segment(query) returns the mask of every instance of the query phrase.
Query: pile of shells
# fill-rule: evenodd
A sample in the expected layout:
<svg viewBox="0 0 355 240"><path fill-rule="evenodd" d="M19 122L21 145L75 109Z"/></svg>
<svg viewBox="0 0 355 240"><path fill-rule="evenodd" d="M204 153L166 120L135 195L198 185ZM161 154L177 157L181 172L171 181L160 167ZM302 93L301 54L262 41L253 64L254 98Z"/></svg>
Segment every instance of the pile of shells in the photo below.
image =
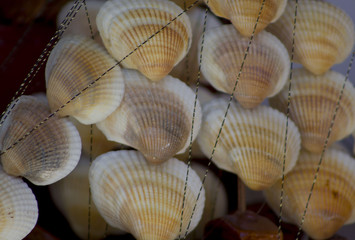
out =
<svg viewBox="0 0 355 240"><path fill-rule="evenodd" d="M81 240L90 236L86 224L91 221L91 239L100 239L106 233L105 226L109 225L111 234L130 233L137 239L176 239L188 235L192 239L203 239L203 229L207 221L227 214L228 198L221 182L214 176L205 172L206 166L189 165L174 157L179 153L185 161L187 155L197 156L190 152L193 142L197 140L192 149L209 158L218 168L236 174L251 190L263 190L270 207L278 214L282 177L286 174L284 212L284 220L296 224L300 223L322 151L355 131L355 89L349 81L344 84L345 76L330 69L336 63L342 62L350 53L355 41L354 25L349 16L336 7L326 2L313 0L299 0L296 38L292 42L295 8L295 0L267 0L263 6L259 0L229 1L204 1L210 11L205 24L205 11L197 6L190 10L189 15L182 13L193 5L192 1L178 1L180 6L168 0L110 0L103 3L99 1L88 1L88 13L96 16L92 32L74 30L88 23L84 14L79 17L51 51L45 69L46 95L21 96L13 102L1 120L0 135L0 177L4 179L0 187L0 208L21 209L4 224L0 223L0 235L7 239L22 239L34 227L38 212L34 196L23 181L17 177L23 177L37 185L50 185L53 200ZM355 159L333 148L325 152L303 227L304 231L314 239L330 238L343 224L355 222L355 190L352 183L355 179ZM291 53L303 67L292 71L292 87L289 91ZM206 95L209 100L202 99L190 85L202 77L202 95ZM71 5L67 4L57 18L62 21ZM224 24L216 16L227 19L233 24ZM13 196L5 195L9 187ZM320 230L324 225L329 226L325 232ZM230 93L236 98L228 102ZM93 198L92 207L86 200Z"/></svg>

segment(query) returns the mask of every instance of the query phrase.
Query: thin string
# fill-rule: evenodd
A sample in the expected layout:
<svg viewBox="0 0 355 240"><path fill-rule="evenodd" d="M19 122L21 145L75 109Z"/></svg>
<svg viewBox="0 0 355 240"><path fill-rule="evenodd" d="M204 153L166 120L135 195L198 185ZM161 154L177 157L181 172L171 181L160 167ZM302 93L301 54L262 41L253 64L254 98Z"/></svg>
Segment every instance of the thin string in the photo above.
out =
<svg viewBox="0 0 355 240"><path fill-rule="evenodd" d="M324 143L324 144L320 158L312 184L310 191L302 217L296 237L296 240L298 240L299 236L301 232L305 217L307 211L314 187L316 183L318 176L321 164L323 160L324 155L327 148L328 143L330 135L331 135L332 129L334 125L335 120L340 104L343 94L346 83L349 77L350 72L353 62L355 54L355 49L354 49L350 60L345 78L338 99L332 119L328 131L326 139Z"/></svg>
<svg viewBox="0 0 355 240"><path fill-rule="evenodd" d="M92 197L92 193L90 184L89 183L88 192L89 193L88 202L88 240L92 239L91 238L91 211ZM91 167L93 159L92 152L93 154L93 124L90 124L90 145L89 158L90 162L89 166ZM89 27L92 40L95 38L93 33L90 18L86 2L86 0L83 0L83 3Z"/></svg>
<svg viewBox="0 0 355 240"><path fill-rule="evenodd" d="M24 80L21 84L20 87L12 98L10 102L2 113L1 115L0 128L4 122L13 109L17 104L19 100L18 97L23 95L29 85L37 74L40 69L49 55L51 51L50 49L54 47L57 43L71 22L75 17L80 8L79 1L77 0L76 1L71 8L62 22L60 28L56 31L54 36L50 39L49 43L48 43ZM11 109L9 108L11 104Z"/></svg>
<svg viewBox="0 0 355 240"><path fill-rule="evenodd" d="M192 151L193 135L195 119L196 110L198 95L198 91L200 83L201 67L202 58L204 42L205 38L206 25L208 13L208 9L206 6L205 12L203 26L201 45L199 59L199 64L198 73L195 91L194 108L193 107L192 121L190 138L189 149L187 167L186 177L185 179L184 190L182 206L180 224L179 235L179 239L181 239L182 228L183 222L183 218L185 206L187 187L190 168L191 163ZM208 0L206 2L206 4L208 4Z"/></svg>
<svg viewBox="0 0 355 240"><path fill-rule="evenodd" d="M296 0L295 7L294 21L293 25L292 38L292 47L291 51L290 68L289 80L288 95L287 103L286 118L285 140L284 143L283 163L282 170L281 191L280 196L279 215L278 236L277 234L279 240L281 237L281 230L283 203L284 186L285 178L285 170L286 160L287 146L288 134L289 116L290 108L291 96L292 74L293 74L294 52L295 42L296 24L297 20L298 0Z"/></svg>
<svg viewBox="0 0 355 240"><path fill-rule="evenodd" d="M244 56L238 75L228 102L228 103L219 131L209 160L205 174L203 178L201 186L195 202L189 222L186 230L185 233L184 239L186 239L188 232L194 213L196 209L197 203L201 194L209 169L210 165L211 165L215 150L218 144L221 133L225 123L226 118L228 114L231 103L234 97L234 93L238 84L245 62L249 52L250 46L254 38L256 28L260 18L266 0L263 0L256 21L255 25L246 50L244 54Z"/></svg>
<svg viewBox="0 0 355 240"><path fill-rule="evenodd" d="M167 24L162 27L157 31L140 44L128 54L115 64L111 67L109 68L96 79L94 80L85 87L75 95L72 97L65 103L49 115L20 138L7 148L4 151L0 152L0 156L7 152L7 151L11 149L28 137L32 132L36 130L54 116L66 106L73 101L88 89L91 87L104 76L108 73L123 61L130 56L145 44L176 20L183 14L197 4L200 0L196 0L195 2L191 4L191 5L181 12L175 17L170 20Z"/></svg>

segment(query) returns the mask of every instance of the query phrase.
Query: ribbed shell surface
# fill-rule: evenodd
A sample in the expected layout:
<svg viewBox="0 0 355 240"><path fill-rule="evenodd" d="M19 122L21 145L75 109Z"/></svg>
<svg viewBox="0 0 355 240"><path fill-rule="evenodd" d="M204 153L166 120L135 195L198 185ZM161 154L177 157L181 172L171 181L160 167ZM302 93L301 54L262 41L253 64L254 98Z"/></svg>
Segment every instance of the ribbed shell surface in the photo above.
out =
<svg viewBox="0 0 355 240"><path fill-rule="evenodd" d="M94 203L89 204L89 172L90 162L89 157L83 155L75 169L65 178L49 186L51 196L55 204L68 221L73 231L82 239L88 239L88 219L90 216L90 240L97 240L101 239L108 234L119 234L123 231L110 227L106 230L106 222L99 213Z"/></svg>
<svg viewBox="0 0 355 240"><path fill-rule="evenodd" d="M111 225L129 232L139 240L172 240L178 237L179 233L187 165L175 159L170 159L166 162L158 166L149 164L139 152L133 151L117 151L107 153L100 156L94 161L90 169L89 178L94 201L99 211L106 221ZM185 204L182 228L182 236L185 232L202 183L196 173L190 168L189 179L187 184ZM203 211L205 198L204 190L202 190L188 231L192 231L196 226L201 217Z"/></svg>
<svg viewBox="0 0 355 240"><path fill-rule="evenodd" d="M5 171L11 175L18 176L22 176L26 178L36 185L47 185L57 181L70 173L75 167L79 160L81 152L81 142L79 134L73 124L68 119L61 119L56 116L52 117L35 130L33 130L36 126L50 115L50 111L47 103L43 102L37 97L22 95L14 106L0 130L0 149L4 152L1 156L1 162ZM24 137L30 131L32 131L30 135L19 142L17 141Z"/></svg>
<svg viewBox="0 0 355 240"><path fill-rule="evenodd" d="M339 73L333 71L329 71L323 75L315 75L303 68L301 69L295 69L293 73L290 108L290 116L300 130L302 141L302 146L312 152L316 152L320 153L322 150L329 131L342 86L344 84L345 76ZM328 147L334 142L343 138L352 133L355 128L355 89L349 81L347 81L335 120L331 134L328 140ZM287 107L288 87L285 86L283 90L277 95L269 100L270 105L281 111L285 112Z"/></svg>
<svg viewBox="0 0 355 240"><path fill-rule="evenodd" d="M97 124L98 128L105 134L108 139L122 143L135 148L141 152L149 162L159 163L167 160L177 153L183 153L189 145L191 133L192 119L195 97L194 92L183 82L168 75L158 83L150 81L136 70L123 70L126 82L126 88L124 98L120 106L107 118L103 121ZM201 110L199 102L197 101L194 124L193 135L193 140L197 136L201 122Z"/></svg>
<svg viewBox="0 0 355 240"><path fill-rule="evenodd" d="M61 108L58 113L61 117L69 115L74 117L83 124L92 124L101 121L114 111L120 103L123 97L124 89L124 83L121 71L119 65L111 69L116 64L115 60L105 51L105 49L93 40L82 36L69 36L60 40L49 56L46 67L46 77L47 97L52 111L56 111L57 109ZM76 99L67 104L74 96ZM101 77L98 81L93 84L92 83Z"/></svg>
<svg viewBox="0 0 355 240"><path fill-rule="evenodd" d="M229 19L233 24L238 31L244 36L249 37L251 36L262 5L262 0L209 0L207 4L207 0L204 0L207 5L211 8L212 12L218 16ZM258 33L268 26L268 24L277 20L281 16L285 9L288 0L267 0L264 4L257 26L255 33Z"/></svg>
<svg viewBox="0 0 355 240"><path fill-rule="evenodd" d="M280 91L285 84L288 78L290 62L288 52L281 42L273 35L265 31L258 34L251 45L237 85L235 96L238 101L243 107L250 108L256 107L267 97L273 96ZM203 58L202 59L201 70L206 79L218 90L227 93L232 93L239 71L241 67L248 44L249 38L241 36L232 25L225 25L212 29L206 32L204 44Z"/></svg>
<svg viewBox="0 0 355 240"><path fill-rule="evenodd" d="M310 71L317 75L322 74L329 70L334 64L343 62L351 52L355 41L355 32L354 25L350 17L342 10L324 1L306 0L300 0L298 4L297 19L295 37L294 59L300 63ZM267 29L281 40L285 45L289 52L291 52L295 10L295 0L289 0L285 12L278 21L270 25Z"/></svg>
<svg viewBox="0 0 355 240"><path fill-rule="evenodd" d="M265 189L273 185L277 180L281 178L283 165L286 119L285 115L267 106L260 106L252 110L244 109L232 101L217 147L214 154L213 161L218 167L238 175L248 187L254 190L260 190ZM203 110L204 118L198 140L199 146L206 156L210 156L218 134L227 106L227 101L220 99L216 99L205 105ZM285 168L285 174L293 168L296 163L300 148L300 135L297 128L293 122L289 120L288 133Z"/></svg>
<svg viewBox="0 0 355 240"><path fill-rule="evenodd" d="M339 228L345 224L349 224L355 222L355 159L346 154L334 149L330 149L325 152L315 186L308 207L303 225L303 230L314 239L327 239L337 232ZM298 161L294 169L286 175L286 178L284 186L283 215L284 219L295 224L299 224L304 211L316 170L320 159L320 154L316 154L305 151L301 151ZM278 181L270 188L264 191L268 203L275 212L279 214L279 209L281 185L281 181Z"/></svg>
<svg viewBox="0 0 355 240"><path fill-rule="evenodd" d="M0 167L0 235L0 239L13 240L20 240L24 238L28 234L29 234L36 224L38 216L38 211L37 202L35 197L30 188L24 183L22 179L7 175Z"/></svg>
<svg viewBox="0 0 355 240"><path fill-rule="evenodd" d="M122 62L122 65L127 68L137 69L150 79L154 81L158 81L167 75L171 70L188 52L191 42L192 35L190 23L188 17L185 13L177 18L176 17L184 11L175 4L169 1L163 0L153 0L149 1L139 0L115 0L111 1L107 1L101 9L97 17L97 23L100 34L107 49L113 57L120 61L122 60L134 50L137 50ZM173 22L170 21L176 18Z"/></svg>

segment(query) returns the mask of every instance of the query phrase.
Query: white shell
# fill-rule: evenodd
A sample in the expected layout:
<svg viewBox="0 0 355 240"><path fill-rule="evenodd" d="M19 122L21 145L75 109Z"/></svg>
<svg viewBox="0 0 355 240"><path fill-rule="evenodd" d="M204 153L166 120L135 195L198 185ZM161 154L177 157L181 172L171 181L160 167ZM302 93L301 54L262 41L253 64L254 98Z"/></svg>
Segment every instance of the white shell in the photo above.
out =
<svg viewBox="0 0 355 240"><path fill-rule="evenodd" d="M106 221L111 225L129 232L139 240L172 240L177 238L179 233L182 205L186 175L187 165L176 159L170 159L160 165L155 165L149 164L139 152L133 151L118 151L106 153L100 156L94 161L90 169L89 178L93 199L99 211ZM202 183L196 173L191 169L189 175L189 180L187 184L185 204L182 227L182 235L186 231L192 211L196 203L196 208L190 224L189 231L193 231L201 217L203 211L205 198L205 193L202 188L198 202L196 200Z"/></svg>

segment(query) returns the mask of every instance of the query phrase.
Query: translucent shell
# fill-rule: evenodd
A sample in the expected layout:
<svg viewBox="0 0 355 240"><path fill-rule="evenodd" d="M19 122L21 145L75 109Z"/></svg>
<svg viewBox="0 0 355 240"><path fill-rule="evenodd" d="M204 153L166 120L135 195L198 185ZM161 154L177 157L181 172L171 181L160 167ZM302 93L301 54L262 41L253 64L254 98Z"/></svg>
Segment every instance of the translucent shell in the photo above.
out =
<svg viewBox="0 0 355 240"><path fill-rule="evenodd" d="M100 156L94 161L90 169L89 178L93 199L99 211L106 221L111 225L129 232L138 240L172 240L177 238L179 234L182 205L184 193L187 165L176 159L170 159L160 165L150 165L139 152L133 151L117 151L107 153ZM192 170L190 170L187 186L182 226L182 235L186 230L202 183L196 173ZM195 228L201 217L204 208L205 194L204 190L202 189L189 229L190 232Z"/></svg>
<svg viewBox="0 0 355 240"><path fill-rule="evenodd" d="M295 61L300 63L311 72L318 75L326 72L335 64L344 61L351 52L355 41L355 34L354 25L350 17L342 10L324 1L306 0L300 0L298 6L294 53ZM295 0L289 0L285 12L278 21L270 25L267 29L282 41L290 52L292 48L292 33L294 25L295 5Z"/></svg>
<svg viewBox="0 0 355 240"><path fill-rule="evenodd" d="M101 9L97 17L97 23L100 34L107 49L113 57L120 61L135 50L136 51L121 63L124 67L138 70L151 80L158 81L167 75L178 62L184 58L188 51L191 43L192 36L190 23L188 18L185 13L177 18L176 17L184 11L172 2L164 0L153 0L149 1L141 0L115 0L111 1L107 1ZM171 22L175 17L175 21ZM139 45L140 47L136 50Z"/></svg>
<svg viewBox="0 0 355 240"><path fill-rule="evenodd" d="M55 204L62 213L65 216L74 232L82 239L88 239L88 234L89 188L89 180L88 176L90 164L88 157L82 156L76 168L65 178L49 186L51 196ZM107 234L122 234L122 231L109 227L106 232L106 223L99 213L95 205L91 201L90 208L90 239L95 240L101 239Z"/></svg>
<svg viewBox="0 0 355 240"><path fill-rule="evenodd" d="M169 159L177 153L183 153L189 145L190 141L195 94L186 84L168 75L158 83L152 82L137 71L131 70L123 70L124 76L126 80L126 87L124 99L119 107L107 118L103 121L97 124L98 128L104 133L109 140L116 141L135 148L141 152L149 162L160 163ZM197 100L193 132L193 140L196 137L199 131L201 120L201 108Z"/></svg>
<svg viewBox="0 0 355 240"><path fill-rule="evenodd" d="M110 69L117 64L112 57L97 43L93 40L82 36L70 36L60 40L49 56L46 67L46 78L47 96L52 112L60 108L62 109L57 113L61 116L71 115L84 124L92 124L104 119L116 109L123 97L124 89L124 83L119 66ZM89 86L92 82L101 77L97 82ZM76 99L67 104L67 102L76 96Z"/></svg>
<svg viewBox="0 0 355 240"><path fill-rule="evenodd" d="M244 109L232 101L217 147L212 161L220 168L238 175L248 187L254 190L261 190L269 187L281 178L283 165L286 117L285 115L267 106L260 106L252 110ZM221 99L217 99L204 106L204 119L202 125L201 131L198 137L198 144L206 156L210 156L216 140L227 106L227 102ZM290 171L296 163L300 148L300 135L297 128L289 119L288 134L285 168L286 173Z"/></svg>
<svg viewBox="0 0 355 240"><path fill-rule="evenodd" d="M16 178L8 175L0 168L0 239L4 239L19 240L23 239L27 234L29 234L34 227L37 221L38 215L38 211L37 202L35 197L30 188L20 178Z"/></svg>
<svg viewBox="0 0 355 240"><path fill-rule="evenodd" d="M57 181L70 173L75 167L79 161L81 150L81 143L79 134L76 129L70 121L66 119L59 119L56 115L44 122L37 130L31 130L51 114L47 103L41 102L40 99L32 96L21 96L16 104L9 114L0 130L0 149L5 153L1 155L1 162L4 169L8 174L16 176L22 176L26 178L36 185L47 185ZM22 141L18 142L18 140L24 137L30 130L31 134ZM12 146L9 150L5 150ZM13 146L17 142L17 144Z"/></svg>
<svg viewBox="0 0 355 240"><path fill-rule="evenodd" d="M255 36L254 42L250 47L236 90L235 97L242 106L246 108L252 108L257 106L267 97L273 96L280 91L285 84L288 78L290 61L288 53L284 46L276 37L269 33L264 31ZM207 31L205 36L204 47L201 70L205 78L218 90L227 93L232 93L241 66L244 61L244 56L248 45L249 39L239 34L232 25L225 25Z"/></svg>
<svg viewBox="0 0 355 240"><path fill-rule="evenodd" d="M343 225L355 222L355 160L348 155L333 149L328 149L325 153L310 201L308 207L303 225L303 230L314 239L326 239L330 237ZM310 153L302 150L299 159L294 169L287 174L284 189L283 216L285 220L295 224L299 224L304 211L317 166L320 158L319 154ZM268 203L275 212L279 213L279 208L281 185L281 181L277 181L271 188L264 191Z"/></svg>
<svg viewBox="0 0 355 240"><path fill-rule="evenodd" d="M245 37L249 37L251 36L262 5L262 1L258 0L216 0L210 1L204 0L206 4L210 7L213 13L220 17L226 18L230 20L238 31ZM271 23L277 20L281 16L284 11L287 4L287 0L269 0L265 2L257 26L255 33L259 33Z"/></svg>
<svg viewBox="0 0 355 240"><path fill-rule="evenodd" d="M302 146L312 152L321 153L329 130L345 77L341 74L333 71L330 71L322 75L317 76L304 69L295 69L293 73L290 108L290 116L300 130L302 141ZM347 81L335 120L331 134L328 140L328 147L334 142L343 138L352 133L355 128L355 89L349 81ZM280 93L273 98L269 100L270 105L281 111L286 111L287 107L288 87L285 87Z"/></svg>

